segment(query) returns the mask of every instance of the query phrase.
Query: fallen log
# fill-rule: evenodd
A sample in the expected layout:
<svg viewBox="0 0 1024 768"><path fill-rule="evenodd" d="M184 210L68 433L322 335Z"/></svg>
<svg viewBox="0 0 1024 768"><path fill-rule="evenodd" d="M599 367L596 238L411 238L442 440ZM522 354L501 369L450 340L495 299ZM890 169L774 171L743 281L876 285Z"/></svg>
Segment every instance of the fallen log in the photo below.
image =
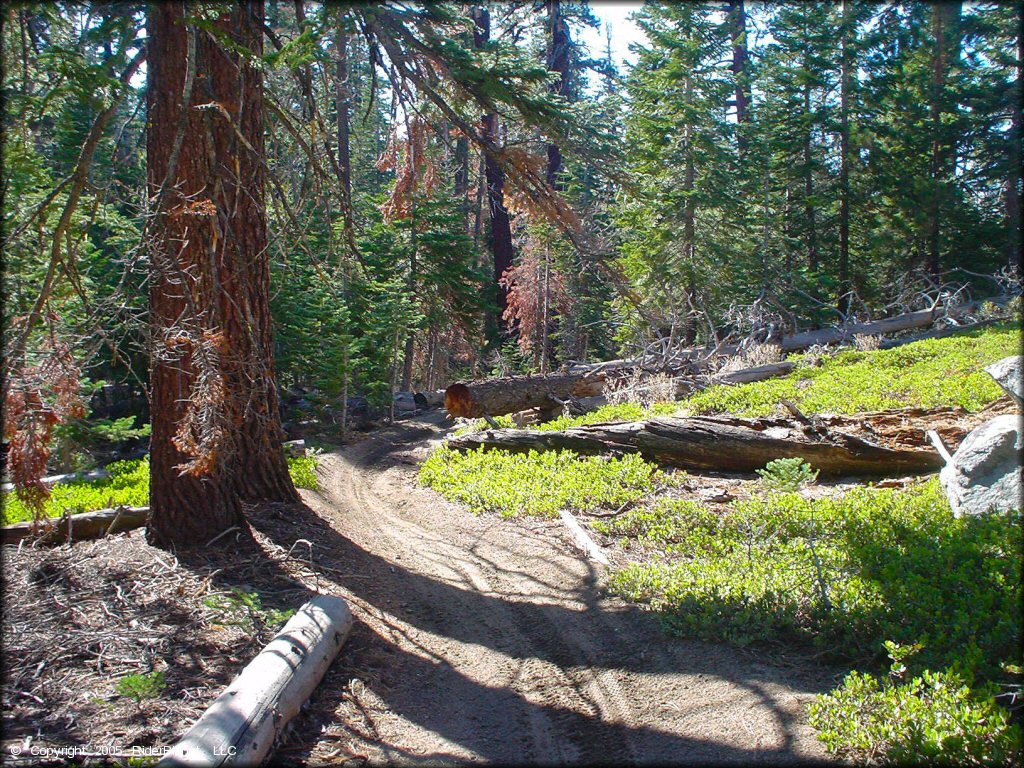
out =
<svg viewBox="0 0 1024 768"><path fill-rule="evenodd" d="M551 397L565 400L571 396L579 398L600 395L604 384L604 375L572 374L554 374L550 375L509 377L476 382L458 382L445 389L444 406L453 417L478 418L486 414L496 416L534 408L550 409L558 405Z"/></svg>
<svg viewBox="0 0 1024 768"><path fill-rule="evenodd" d="M25 539L37 538L40 543L51 544L63 543L69 540L80 540L100 537L145 526L149 511L148 505L141 507L118 507L48 519L37 524L32 521L3 526L2 544L16 544Z"/></svg>
<svg viewBox="0 0 1024 768"><path fill-rule="evenodd" d="M778 362L729 372L717 374L711 378L710 384L741 384L761 381L790 373L795 367L795 363L787 361Z"/></svg>
<svg viewBox="0 0 1024 768"><path fill-rule="evenodd" d="M353 617L345 601L337 596L319 595L305 604L265 648L253 659L180 740L157 764L158 768L180 768L185 766L260 765L272 749L277 738L313 692L344 643L352 627Z"/></svg>
<svg viewBox="0 0 1024 768"><path fill-rule="evenodd" d="M746 419L724 416L697 416L686 418L657 418L646 421L591 425L550 432L508 429L484 431L451 439L447 444L455 450L498 449L519 452L567 449L583 455L610 455L637 454L656 463L689 469L748 472L764 467L770 460L799 456L824 475L878 475L898 473L910 474L936 471L943 466L942 457L930 450L887 448L852 435L792 420L774 418Z"/></svg>

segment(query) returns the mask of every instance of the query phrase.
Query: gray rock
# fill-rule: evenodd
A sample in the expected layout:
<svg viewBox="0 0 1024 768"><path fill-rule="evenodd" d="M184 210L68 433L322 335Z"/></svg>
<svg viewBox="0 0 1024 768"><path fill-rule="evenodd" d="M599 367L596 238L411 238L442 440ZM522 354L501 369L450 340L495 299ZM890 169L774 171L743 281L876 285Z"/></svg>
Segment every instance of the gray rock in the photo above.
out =
<svg viewBox="0 0 1024 768"><path fill-rule="evenodd" d="M307 453L304 439L299 439L286 442L283 443L283 447L287 456L295 458L300 457L304 457Z"/></svg>
<svg viewBox="0 0 1024 768"><path fill-rule="evenodd" d="M940 480L956 516L983 514L993 510L1000 511L1021 508L1024 485L1022 481L1022 460L1024 456L1024 424L1020 415L1001 415L978 427L968 435L940 474Z"/></svg>
<svg viewBox="0 0 1024 768"><path fill-rule="evenodd" d="M1011 395L1018 404L1024 404L1024 357L1018 355L1005 358L989 365L985 369L1007 393Z"/></svg>

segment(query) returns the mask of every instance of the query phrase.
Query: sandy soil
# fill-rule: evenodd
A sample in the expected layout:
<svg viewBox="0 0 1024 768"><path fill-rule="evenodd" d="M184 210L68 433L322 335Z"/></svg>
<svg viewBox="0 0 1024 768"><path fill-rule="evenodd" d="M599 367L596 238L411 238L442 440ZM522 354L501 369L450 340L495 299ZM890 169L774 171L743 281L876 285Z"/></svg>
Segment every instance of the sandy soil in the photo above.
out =
<svg viewBox="0 0 1024 768"><path fill-rule="evenodd" d="M593 763L777 763L824 760L826 756L807 723L803 707L813 694L836 686L836 673L798 654L764 657L729 647L667 637L653 616L605 593L605 573L579 553L561 522L475 517L415 483L416 463L445 435L447 422L437 414L401 424L322 458L320 493L303 492L307 507L256 516L253 528L285 550L301 537L312 543L313 569L325 574L352 605L358 621L351 638L277 756L295 763L354 762L414 764L477 761L507 764Z"/></svg>

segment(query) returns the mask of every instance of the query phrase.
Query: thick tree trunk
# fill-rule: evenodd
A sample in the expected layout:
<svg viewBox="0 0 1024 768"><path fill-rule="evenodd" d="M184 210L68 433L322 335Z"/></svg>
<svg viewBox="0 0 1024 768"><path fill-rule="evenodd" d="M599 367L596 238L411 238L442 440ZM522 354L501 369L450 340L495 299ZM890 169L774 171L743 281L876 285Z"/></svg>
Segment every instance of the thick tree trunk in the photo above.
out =
<svg viewBox="0 0 1024 768"><path fill-rule="evenodd" d="M189 31L182 2L150 5L148 24L150 36L147 154L149 191L156 200L150 283L151 363L151 517L146 536L159 546L202 543L241 519L240 501L297 500L280 445L282 440L273 366L269 304L269 267L263 191L262 75L234 52L223 49L209 35ZM262 2L236 6L212 23L218 32L259 55L262 50ZM191 103L181 104L188 72L195 74ZM217 106L198 110L196 104Z"/></svg>
<svg viewBox="0 0 1024 768"><path fill-rule="evenodd" d="M592 425L553 432L506 429L481 432L449 440L448 445L455 450L498 449L520 452L566 449L585 455L610 455L638 454L653 462L687 469L748 472L761 468L774 459L800 457L824 475L877 475L933 472L943 467L943 458L933 451L886 448L846 434L783 419L744 419L724 417L664 418L640 422Z"/></svg>
<svg viewBox="0 0 1024 768"><path fill-rule="evenodd" d="M512 265L514 252L509 214L504 201L505 172L496 159L484 152L485 173L490 223L489 239L493 257L493 267L496 295L496 316L495 328L500 330L503 326L502 316L508 305L508 289L498 282ZM487 9L476 6L472 11L474 23L474 45L478 50L490 40L490 18ZM488 139L496 145L500 143L498 115L492 112L483 116L483 129Z"/></svg>

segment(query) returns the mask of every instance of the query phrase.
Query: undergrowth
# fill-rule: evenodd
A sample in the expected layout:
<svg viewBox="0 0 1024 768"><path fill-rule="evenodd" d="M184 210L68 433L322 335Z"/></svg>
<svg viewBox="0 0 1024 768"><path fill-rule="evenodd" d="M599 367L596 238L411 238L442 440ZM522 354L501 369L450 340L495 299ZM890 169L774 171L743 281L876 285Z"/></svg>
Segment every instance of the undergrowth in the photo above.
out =
<svg viewBox="0 0 1024 768"><path fill-rule="evenodd" d="M994 706L990 682L1004 679L1021 665L1021 518L1018 512L955 519L936 478L904 490L857 488L840 497L810 500L796 493L780 493L737 502L721 513L694 502L667 499L594 526L603 533L635 539L660 553L647 562L629 565L612 576L612 589L659 611L671 631L744 645L757 641L787 642L802 639L822 647L830 657L878 669L886 649L916 647L901 660L900 675L913 679L886 682L854 673L839 690L817 700L813 720L830 749L864 760L911 761L931 759L934 751L953 762L973 762L975 754L1001 754L1019 744L1020 731L989 715ZM958 726L943 730L934 723L945 717L987 717L986 722L969 727L973 740L958 740Z"/></svg>
<svg viewBox="0 0 1024 768"><path fill-rule="evenodd" d="M715 385L676 403L658 403L647 409L634 403L608 405L579 417L562 417L533 428L543 431L563 429L597 423L633 421L655 417L726 413L751 417L769 415L778 410L782 399L791 399L803 412L848 414L897 408L959 406L973 412L984 408L1004 394L982 367L1002 358L1019 353L1020 330L1006 326L994 326L943 339L922 340L888 350L845 350L831 356L812 359L799 355L788 358L798 363L797 370L783 377L741 385ZM487 428L482 419L468 431Z"/></svg>
<svg viewBox="0 0 1024 768"><path fill-rule="evenodd" d="M144 506L149 504L149 461L145 459L120 461L105 466L108 477L91 480L77 480L53 486L44 507L44 517L62 517L65 513L75 514L119 506ZM317 461L316 455L288 458L289 471L293 481L297 487L317 490L317 478L315 472ZM3 492L0 508L0 525L33 520L32 509L24 504L15 492Z"/></svg>
<svg viewBox="0 0 1024 768"><path fill-rule="evenodd" d="M1019 353L1020 329L998 326L965 333L954 337L918 341L888 350L862 351L850 349L822 359L820 366L802 365L785 377L736 386L716 385L697 393L679 404L680 415L730 413L742 416L765 416L775 411L783 398L791 400L806 413L830 412L844 414L910 407L960 406L971 412L980 410L1002 396L1003 392L983 368L996 360ZM790 357L799 363L801 357Z"/></svg>
<svg viewBox="0 0 1024 768"><path fill-rule="evenodd" d="M419 481L451 500L463 503L474 513L495 512L508 517L518 515L556 516L561 509L585 510L601 507L616 507L641 498L669 479L654 466L634 455L613 459L580 456L570 451L515 453L499 450L458 452L442 446L431 454L420 469Z"/></svg>

